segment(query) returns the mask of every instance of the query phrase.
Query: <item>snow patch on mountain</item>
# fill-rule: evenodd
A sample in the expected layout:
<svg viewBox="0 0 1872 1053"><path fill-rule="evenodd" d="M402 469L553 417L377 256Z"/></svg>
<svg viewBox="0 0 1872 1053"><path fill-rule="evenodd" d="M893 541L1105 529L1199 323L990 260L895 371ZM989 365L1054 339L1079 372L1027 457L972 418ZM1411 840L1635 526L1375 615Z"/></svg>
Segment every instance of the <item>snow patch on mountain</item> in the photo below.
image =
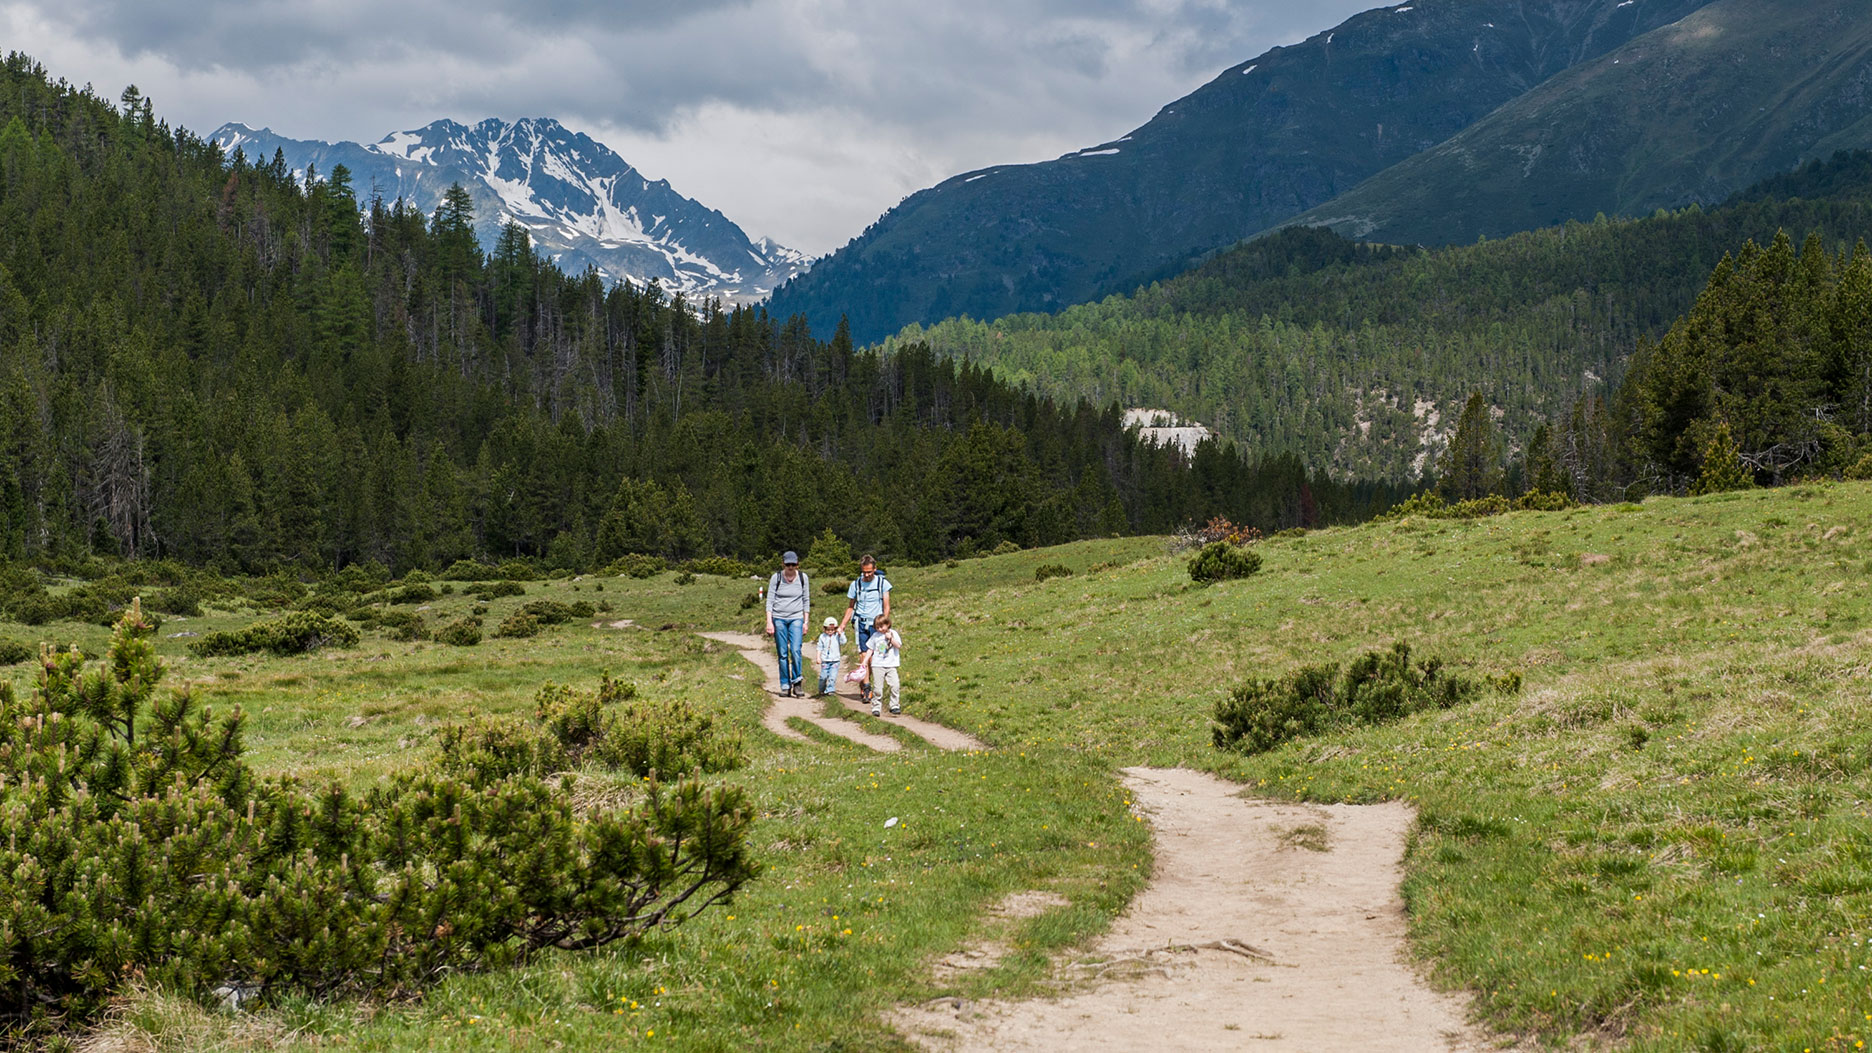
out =
<svg viewBox="0 0 1872 1053"><path fill-rule="evenodd" d="M228 154L240 148L252 161L266 163L277 153L302 177L309 168L322 178L340 163L350 170L352 186L365 207L373 196L403 201L426 213L434 210L451 184L460 183L475 201L477 232L485 248L492 244L509 221L526 228L538 251L574 275L592 267L608 281L659 282L667 292L740 304L762 300L781 283L811 267L812 257L764 238L752 239L724 215L672 190L666 180L650 181L607 147L546 117L510 123L490 118L471 127L444 119L419 129L394 132L369 145L292 139L239 124L226 124L211 136Z"/></svg>

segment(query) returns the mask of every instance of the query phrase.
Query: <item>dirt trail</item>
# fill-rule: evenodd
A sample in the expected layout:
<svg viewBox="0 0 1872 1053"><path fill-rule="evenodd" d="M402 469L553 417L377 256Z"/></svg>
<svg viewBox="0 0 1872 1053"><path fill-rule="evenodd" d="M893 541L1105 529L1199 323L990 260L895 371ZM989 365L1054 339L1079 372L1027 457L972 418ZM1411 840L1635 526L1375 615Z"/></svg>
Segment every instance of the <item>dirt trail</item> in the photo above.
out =
<svg viewBox="0 0 1872 1053"><path fill-rule="evenodd" d="M1327 1051L1344 1050L1438 1053L1491 1048L1465 1021L1463 1000L1433 992L1405 961L1405 921L1397 884L1411 813L1406 805L1296 806L1243 799L1239 786L1193 771L1133 768L1126 781L1156 832L1156 873L1151 883L1089 956L1064 971L1096 979L1094 985L1064 999L1009 1003L960 1003L950 998L899 1012L894 1022L923 1048L942 1051L1211 1050Z"/></svg>
<svg viewBox="0 0 1872 1053"><path fill-rule="evenodd" d="M788 725L788 718L797 717L835 735L883 752L896 752L903 744L891 736L869 732L854 722L821 715L821 703L818 699L782 697L777 694L780 687L778 659L771 641L764 637L739 633L712 632L700 634L706 638L733 646L762 671L765 689L775 697L763 716L763 724L780 736L799 741L811 741L808 737ZM949 750L980 750L988 748L983 743L960 731L905 715L886 718L941 748ZM868 712L856 698L856 685L841 684L835 697L853 712ZM807 681L808 687L816 685L815 669Z"/></svg>

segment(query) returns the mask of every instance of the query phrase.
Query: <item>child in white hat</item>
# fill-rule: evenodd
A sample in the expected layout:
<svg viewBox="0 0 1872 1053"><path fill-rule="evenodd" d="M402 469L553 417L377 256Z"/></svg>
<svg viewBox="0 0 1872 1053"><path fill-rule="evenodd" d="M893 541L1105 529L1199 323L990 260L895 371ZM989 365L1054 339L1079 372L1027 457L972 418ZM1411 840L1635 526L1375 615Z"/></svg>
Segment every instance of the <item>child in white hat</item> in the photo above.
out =
<svg viewBox="0 0 1872 1053"><path fill-rule="evenodd" d="M845 634L839 630L838 618L828 617L824 619L822 634L817 638L819 677L818 697L832 693L836 687L842 654L842 647L846 641Z"/></svg>

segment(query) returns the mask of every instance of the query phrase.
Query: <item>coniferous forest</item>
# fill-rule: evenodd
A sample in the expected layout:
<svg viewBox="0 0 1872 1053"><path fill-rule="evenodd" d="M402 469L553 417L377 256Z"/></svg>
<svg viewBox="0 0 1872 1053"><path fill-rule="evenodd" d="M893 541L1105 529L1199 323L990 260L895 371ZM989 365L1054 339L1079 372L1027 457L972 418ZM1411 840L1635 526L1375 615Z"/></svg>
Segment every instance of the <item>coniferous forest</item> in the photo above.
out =
<svg viewBox="0 0 1872 1053"><path fill-rule="evenodd" d="M1120 427L1118 407L1051 401L915 346L885 354L855 351L843 330L823 340L796 320L668 297L655 285L606 287L596 274L565 275L510 226L488 254L477 243L465 193L426 216L351 184L347 172L290 173L281 159L246 159L167 125L132 88L114 105L12 54L0 79L0 449L13 471L0 482L0 558L53 560L97 554L173 558L235 570L375 561L394 568L443 566L459 558L532 556L575 568L630 554L766 557L830 527L858 546L923 560L1013 541L1026 546L1129 531L1164 531L1218 514L1267 529L1361 519L1391 503L1398 488L1336 482L1284 453L1249 461L1230 448L1206 446L1191 457L1140 443Z"/></svg>

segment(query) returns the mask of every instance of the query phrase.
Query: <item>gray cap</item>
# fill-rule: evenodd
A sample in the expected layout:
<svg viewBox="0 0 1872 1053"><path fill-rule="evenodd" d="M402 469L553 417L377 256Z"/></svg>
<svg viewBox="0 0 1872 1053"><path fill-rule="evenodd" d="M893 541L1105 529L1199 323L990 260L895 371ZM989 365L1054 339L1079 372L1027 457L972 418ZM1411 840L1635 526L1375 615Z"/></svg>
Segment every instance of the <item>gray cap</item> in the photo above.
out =
<svg viewBox="0 0 1872 1053"><path fill-rule="evenodd" d="M782 555L782 560L783 564L795 564L799 562L799 558L796 552L789 550Z"/></svg>

